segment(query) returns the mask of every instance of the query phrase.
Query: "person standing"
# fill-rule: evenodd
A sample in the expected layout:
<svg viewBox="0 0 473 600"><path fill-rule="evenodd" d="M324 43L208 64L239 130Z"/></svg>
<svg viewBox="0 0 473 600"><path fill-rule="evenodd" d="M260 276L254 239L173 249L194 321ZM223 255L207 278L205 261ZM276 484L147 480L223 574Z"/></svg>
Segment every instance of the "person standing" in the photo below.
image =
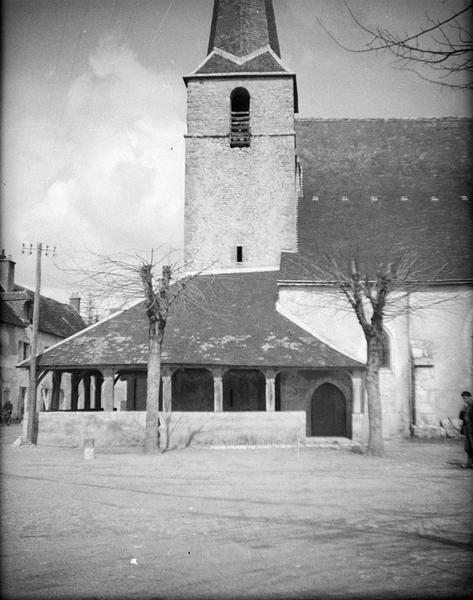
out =
<svg viewBox="0 0 473 600"><path fill-rule="evenodd" d="M473 399L471 393L465 390L461 395L465 403L464 407L460 413L460 418L463 422L461 432L465 435L464 448L467 455L467 463L460 465L464 468L473 468Z"/></svg>
<svg viewBox="0 0 473 600"><path fill-rule="evenodd" d="M10 400L8 399L7 399L3 407L3 420L6 425L10 425L13 406Z"/></svg>

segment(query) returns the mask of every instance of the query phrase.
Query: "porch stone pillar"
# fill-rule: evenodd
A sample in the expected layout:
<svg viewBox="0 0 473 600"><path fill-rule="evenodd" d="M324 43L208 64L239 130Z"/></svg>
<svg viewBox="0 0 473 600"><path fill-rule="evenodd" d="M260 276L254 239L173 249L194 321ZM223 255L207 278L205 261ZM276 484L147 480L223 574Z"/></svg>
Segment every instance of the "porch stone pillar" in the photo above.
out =
<svg viewBox="0 0 473 600"><path fill-rule="evenodd" d="M102 387L104 379L101 373L97 373L95 376L94 402L94 409L96 410L100 410L102 406L102 402L101 398L102 392Z"/></svg>
<svg viewBox="0 0 473 600"><path fill-rule="evenodd" d="M104 410L109 412L113 411L114 405L114 372L113 368L103 369L103 392Z"/></svg>
<svg viewBox="0 0 473 600"><path fill-rule="evenodd" d="M266 412L275 412L275 385L276 371L269 370L265 372L266 386Z"/></svg>
<svg viewBox="0 0 473 600"><path fill-rule="evenodd" d="M216 369L212 371L214 384L214 412L223 412L223 369Z"/></svg>
<svg viewBox="0 0 473 600"><path fill-rule="evenodd" d="M358 370L353 372L352 377L352 382L353 392L352 396L353 400L353 413L362 413L362 405L363 383L363 372Z"/></svg>
<svg viewBox="0 0 473 600"><path fill-rule="evenodd" d="M90 410L91 404L91 377L89 373L88 373L83 376L84 401L84 409L86 410Z"/></svg>
<svg viewBox="0 0 473 600"><path fill-rule="evenodd" d="M167 368L162 368L162 381L163 387L162 386L163 409L163 413L170 413L172 410L172 371Z"/></svg>
<svg viewBox="0 0 473 600"><path fill-rule="evenodd" d="M361 442L363 441L363 420L365 416L362 411L363 403L363 371L359 370L354 370L352 373L352 438L354 441Z"/></svg>
<svg viewBox="0 0 473 600"><path fill-rule="evenodd" d="M70 411L78 411L79 389L79 385L81 378L79 373L73 372L71 374L71 396Z"/></svg>
<svg viewBox="0 0 473 600"><path fill-rule="evenodd" d="M59 411L60 394L61 380L62 376L62 372L58 371L53 371L52 378L52 385L51 404L50 411Z"/></svg>

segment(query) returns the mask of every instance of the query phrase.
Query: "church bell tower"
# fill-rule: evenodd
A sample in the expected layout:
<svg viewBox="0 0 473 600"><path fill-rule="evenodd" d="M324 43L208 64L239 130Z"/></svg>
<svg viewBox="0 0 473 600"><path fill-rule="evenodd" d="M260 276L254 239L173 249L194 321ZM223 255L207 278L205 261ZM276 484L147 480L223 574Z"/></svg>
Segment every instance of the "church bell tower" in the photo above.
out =
<svg viewBox="0 0 473 600"><path fill-rule="evenodd" d="M195 71L184 78L187 88L186 183L185 216L185 259L194 268L216 272L278 269L281 251L296 251L296 211L297 207L294 115L297 110L297 96L295 75L287 70L281 60L272 0L215 0L207 57Z"/></svg>

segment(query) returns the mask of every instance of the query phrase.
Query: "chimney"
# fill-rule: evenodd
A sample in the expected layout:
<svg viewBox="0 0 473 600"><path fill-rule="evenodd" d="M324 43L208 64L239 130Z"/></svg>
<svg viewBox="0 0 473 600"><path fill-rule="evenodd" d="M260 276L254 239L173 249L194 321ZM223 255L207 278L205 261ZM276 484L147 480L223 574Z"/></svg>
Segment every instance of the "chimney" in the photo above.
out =
<svg viewBox="0 0 473 600"><path fill-rule="evenodd" d="M80 314L80 311L81 299L76 292L72 294L69 300L69 304L73 307L78 314Z"/></svg>
<svg viewBox="0 0 473 600"><path fill-rule="evenodd" d="M14 279L15 263L12 259L10 255L6 256L4 251L2 248L0 258L0 283L2 290L6 292L10 292L14 291Z"/></svg>

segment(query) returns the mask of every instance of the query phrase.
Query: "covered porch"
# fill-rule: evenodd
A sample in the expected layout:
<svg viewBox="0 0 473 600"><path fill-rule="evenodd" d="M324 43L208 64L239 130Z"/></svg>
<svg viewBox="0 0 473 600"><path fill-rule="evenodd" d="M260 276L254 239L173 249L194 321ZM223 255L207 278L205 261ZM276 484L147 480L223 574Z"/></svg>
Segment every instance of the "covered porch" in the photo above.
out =
<svg viewBox="0 0 473 600"><path fill-rule="evenodd" d="M287 439L332 438L362 441L365 434L365 410L362 396L364 365L323 342L278 312L277 305L277 272L201 275L194 282L201 290L202 302L198 304L183 302L168 318L162 352L160 403L163 419L171 414L174 425L178 415L181 422L189 423L190 430L201 430L193 423L203 415L208 422L220 423L213 431L215 441L223 435L227 444L242 438L233 424L246 422L245 429L255 431L251 436L259 443L287 443ZM51 410L43 413L43 424L48 415L56 420L67 417L53 417L53 413L66 412L73 422L81 419L72 413L93 414L111 425L114 415L118 433L118 422L139 422L146 409L146 377L149 342L144 302L140 302L90 327L44 352L38 359L39 370L54 372L53 397L57 397L61 377L67 374L71 381L70 398L65 398L61 406L55 399L50 405ZM302 424L295 428L290 424L293 412L299 414ZM208 443L202 432L191 439ZM219 430L228 426L228 433Z"/></svg>
<svg viewBox="0 0 473 600"><path fill-rule="evenodd" d="M210 413L238 413L233 416L219 417L219 427L233 423L231 427L234 431L227 442L233 444L245 437L240 427L234 428L239 421L247 432L252 431L248 443L288 443L288 429L296 432L291 441L313 438L344 438L362 443L366 434L364 425L366 410L363 395L363 369L313 369L242 367L225 366L163 365L160 392L160 409L162 413L162 428L172 419L187 423L188 428L200 430L202 420L209 422ZM117 365L109 367L66 371L51 369L53 386L49 408L42 413L43 435L48 413L107 413L98 420L108 423L117 416L115 425L127 429L129 424L139 428L146 410L146 370L125 368ZM70 378L70 393L59 406L59 392L63 374ZM274 414L271 427L277 423L281 434L272 431L269 442L265 430L269 414ZM208 435L196 435L193 443L199 443L199 437L209 443ZM294 429L293 415L296 411L299 415L298 426ZM77 417L73 417L70 423L78 423ZM50 422L60 423L59 417ZM260 435L254 432L260 428ZM222 438L216 435L214 441ZM122 413L130 413L128 418ZM61 417L66 423L67 417Z"/></svg>

